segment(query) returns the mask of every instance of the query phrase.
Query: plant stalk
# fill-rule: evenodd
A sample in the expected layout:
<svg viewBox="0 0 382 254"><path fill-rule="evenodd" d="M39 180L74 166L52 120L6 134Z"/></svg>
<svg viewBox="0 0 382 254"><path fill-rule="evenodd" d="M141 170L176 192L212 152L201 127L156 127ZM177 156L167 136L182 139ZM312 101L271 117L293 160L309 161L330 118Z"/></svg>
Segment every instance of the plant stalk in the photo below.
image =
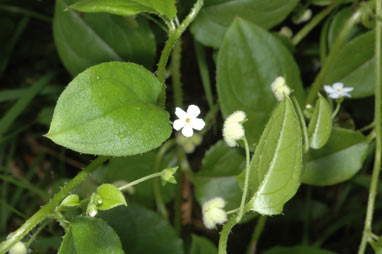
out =
<svg viewBox="0 0 382 254"><path fill-rule="evenodd" d="M241 140L243 140L245 146L246 158L245 178L243 193L239 210L236 223L239 223L241 220L244 214L244 208L247 196L249 180L250 166L250 157L249 146L246 137L245 137Z"/></svg>

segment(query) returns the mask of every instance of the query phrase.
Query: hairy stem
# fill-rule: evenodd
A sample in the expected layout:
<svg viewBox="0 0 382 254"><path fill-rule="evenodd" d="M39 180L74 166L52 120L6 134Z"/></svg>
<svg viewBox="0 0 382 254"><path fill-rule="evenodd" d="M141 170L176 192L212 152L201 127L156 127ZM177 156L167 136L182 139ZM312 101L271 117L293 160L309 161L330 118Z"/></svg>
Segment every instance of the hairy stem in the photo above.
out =
<svg viewBox="0 0 382 254"><path fill-rule="evenodd" d="M359 247L358 254L364 254L366 249L367 243L372 232L372 224L375 200L376 199L377 189L382 160L382 20L376 20L376 29L375 48L376 70L375 101L375 113L374 120L375 124L376 142L376 149L372 176L367 207L364 229L361 242ZM382 16L382 0L376 0L376 16Z"/></svg>
<svg viewBox="0 0 382 254"><path fill-rule="evenodd" d="M153 178L160 177L162 176L162 172L157 172L138 179L123 186L119 187L119 190L122 191L126 190L127 189L143 182Z"/></svg>
<svg viewBox="0 0 382 254"><path fill-rule="evenodd" d="M173 91L174 101L174 105L177 107L183 107L183 95L181 77L181 61L182 41L183 40L179 39L175 46L171 59L171 72Z"/></svg>
<svg viewBox="0 0 382 254"><path fill-rule="evenodd" d="M51 217L54 213L56 208L60 203L72 190L74 188L84 180L97 168L109 158L107 157L99 157L93 161L85 168L80 172L71 180L65 185L62 188L52 199L31 217L20 227L14 232L10 234L8 238L0 244L0 254L4 254L15 244L20 241L32 230L40 223L48 217Z"/></svg>
<svg viewBox="0 0 382 254"><path fill-rule="evenodd" d="M248 143L246 137L244 137L243 140L245 147L246 155L246 159L245 178L243 192L243 193L239 210L236 223L237 222L238 224L241 220L243 216L244 212L244 208L247 196L249 180L250 166L250 156Z"/></svg>
<svg viewBox="0 0 382 254"><path fill-rule="evenodd" d="M232 229L236 224L237 219L236 216L232 216L227 222L228 223L224 224L223 228L220 234L219 244L218 249L218 254L227 254L227 244L229 233L230 233Z"/></svg>

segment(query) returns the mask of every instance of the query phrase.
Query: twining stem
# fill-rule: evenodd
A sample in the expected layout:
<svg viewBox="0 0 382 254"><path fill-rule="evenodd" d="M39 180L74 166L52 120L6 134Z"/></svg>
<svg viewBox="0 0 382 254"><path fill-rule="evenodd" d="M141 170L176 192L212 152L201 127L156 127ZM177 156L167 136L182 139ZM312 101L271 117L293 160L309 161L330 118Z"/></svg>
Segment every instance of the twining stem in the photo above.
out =
<svg viewBox="0 0 382 254"><path fill-rule="evenodd" d="M173 90L174 101L174 105L177 107L183 107L183 94L181 78L181 61L182 41L180 37L174 48L171 58L171 74Z"/></svg>
<svg viewBox="0 0 382 254"><path fill-rule="evenodd" d="M307 24L292 38L292 44L295 46L312 30L329 14L330 14L333 9L338 6L338 1L334 1L333 3L319 13Z"/></svg>
<svg viewBox="0 0 382 254"><path fill-rule="evenodd" d="M255 254L258 241L259 240L264 228L266 221L267 217L265 216L260 215L260 216L257 223L255 228L250 242L247 249L247 254Z"/></svg>
<svg viewBox="0 0 382 254"><path fill-rule="evenodd" d="M80 172L71 180L65 185L62 188L52 199L31 217L20 227L14 232L10 234L8 238L0 244L0 254L4 254L15 244L20 241L34 228L40 223L48 217L53 216L56 208L60 203L72 190L74 188L84 180L97 168L109 158L107 157L99 157L93 161L85 168Z"/></svg>
<svg viewBox="0 0 382 254"><path fill-rule="evenodd" d="M377 189L382 160L382 20L376 20L376 27L375 50L376 67L375 102L375 113L374 117L376 138L376 147L373 170L370 187L364 229L361 242L359 247L358 254L364 254L366 249L367 243L369 239L372 232L372 224L375 200L376 199ZM382 16L382 0L376 0L376 16Z"/></svg>
<svg viewBox="0 0 382 254"><path fill-rule="evenodd" d="M355 24L359 22L361 18L361 12L362 11L358 10L347 20L338 36L335 41L331 49L327 58L315 80L313 83L308 95L307 104L313 104L318 93L324 84L323 83L328 70L332 67L332 63L335 57L340 50L342 45L346 38L346 37Z"/></svg>
<svg viewBox="0 0 382 254"><path fill-rule="evenodd" d="M161 93L159 96L158 101L159 105L163 107L165 104L166 96L165 85L166 67L170 54L176 43L186 29L196 17L203 5L204 0L197 0L192 9L188 15L179 26L175 29L170 29L169 37L165 45L158 63L157 74L159 81L163 84Z"/></svg>
<svg viewBox="0 0 382 254"><path fill-rule="evenodd" d="M237 222L238 224L241 220L244 213L244 208L247 196L249 180L250 168L250 157L249 146L246 137L245 137L241 140L243 140L245 146L246 158L245 178L244 184L243 193L239 210L236 223Z"/></svg>

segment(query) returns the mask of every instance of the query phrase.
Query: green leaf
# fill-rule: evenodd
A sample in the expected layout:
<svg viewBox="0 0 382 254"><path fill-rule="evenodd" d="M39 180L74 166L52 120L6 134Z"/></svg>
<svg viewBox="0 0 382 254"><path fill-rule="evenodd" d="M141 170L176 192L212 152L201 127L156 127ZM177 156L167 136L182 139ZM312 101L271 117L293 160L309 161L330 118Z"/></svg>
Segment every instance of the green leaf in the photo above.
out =
<svg viewBox="0 0 382 254"><path fill-rule="evenodd" d="M120 17L114 15L104 14L85 14L81 15L71 10L67 11L63 10L76 0L57 0L53 22L53 34L58 53L64 65L71 75L75 76L89 67L100 63L114 60L121 61L130 61L145 65L146 67L151 68L156 54L156 44L154 35L146 21L142 18L137 19Z"/></svg>
<svg viewBox="0 0 382 254"><path fill-rule="evenodd" d="M176 0L84 0L74 4L69 7L82 12L105 12L113 14L125 16L129 16L138 14L142 12L148 12L156 14L160 16L167 16L170 20L174 18L176 14L176 8L175 6Z"/></svg>
<svg viewBox="0 0 382 254"><path fill-rule="evenodd" d="M120 205L124 205L127 206L127 204L123 194L122 193L115 185L109 184L103 184L97 188L97 193L101 199L100 203L101 204L97 203L97 208L100 210L108 210Z"/></svg>
<svg viewBox="0 0 382 254"><path fill-rule="evenodd" d="M250 147L257 142L273 110L277 103L277 101L271 89L272 82L279 76L284 76L287 84L294 92L301 103L303 100L303 91L298 68L293 58L286 48L272 35L260 27L254 24L241 19L236 19L228 30L225 37L219 52L217 64L217 90L223 116L226 117L234 111L239 110L245 111L249 119L244 125L247 137Z"/></svg>
<svg viewBox="0 0 382 254"><path fill-rule="evenodd" d="M342 82L347 87L352 87L355 89L350 93L353 98L361 98L373 95L374 94L375 74L375 66L374 47L375 33L372 31L357 37L348 43L336 54L328 71L324 79L324 83L330 85L336 82Z"/></svg>
<svg viewBox="0 0 382 254"><path fill-rule="evenodd" d="M378 241L370 241L370 243L372 247L375 252L373 253L378 254L382 254L382 238L379 237L377 240Z"/></svg>
<svg viewBox="0 0 382 254"><path fill-rule="evenodd" d="M245 167L245 154L241 149L229 147L221 140L211 147L206 153L203 159L201 169L192 180L195 187L195 193L198 203L202 206L207 201L216 197L221 197L227 202L225 209L229 210L237 208L240 204L240 200L242 192L238 185L236 177Z"/></svg>
<svg viewBox="0 0 382 254"><path fill-rule="evenodd" d="M75 207L79 205L80 205L79 200L79 196L76 194L70 194L72 195L68 195L61 203L60 206L67 207Z"/></svg>
<svg viewBox="0 0 382 254"><path fill-rule="evenodd" d="M226 31L236 17L244 19L254 23L266 29L271 28L283 21L294 8L298 2L298 0L274 0L270 1L258 0L230 0L220 3L217 0L217 4L208 6L203 8L192 25L191 30L196 39L204 45L218 48L222 41Z"/></svg>
<svg viewBox="0 0 382 254"><path fill-rule="evenodd" d="M248 193L252 203L252 210L262 214L270 215L279 214L282 212L284 204L295 195L300 184L300 176L302 168L302 134L297 114L289 97L286 97L277 107L274 111L264 130L250 165L249 189Z"/></svg>
<svg viewBox="0 0 382 254"><path fill-rule="evenodd" d="M348 180L357 173L362 166L367 154L368 148L368 141L361 133L350 130L338 128L333 128L332 133L326 145L318 150L309 150L306 166L303 177L302 182L307 184L323 186L328 185L333 185Z"/></svg>
<svg viewBox="0 0 382 254"><path fill-rule="evenodd" d="M182 241L169 223L154 212L131 203L128 207L121 206L114 209L103 212L99 215L106 220L114 229L121 239L122 245L125 253L140 254L147 254L151 253L160 254L184 254Z"/></svg>
<svg viewBox="0 0 382 254"><path fill-rule="evenodd" d="M149 151L157 147L170 136L172 129L169 123L169 114L156 105L158 96L161 90L162 85L153 74L141 66L132 63L110 62L94 66L81 73L70 83L59 97L54 113L49 132L46 136L56 143L81 153L101 155L121 156L132 155Z"/></svg>
<svg viewBox="0 0 382 254"><path fill-rule="evenodd" d="M200 237L196 235L192 235L192 243L191 247L190 254L217 254L218 252L216 246L207 239L203 237Z"/></svg>
<svg viewBox="0 0 382 254"><path fill-rule="evenodd" d="M81 216L72 221L69 229L65 235L62 243L58 253L61 254L79 254L77 253L86 254L123 254L122 246L117 234L115 232L106 222L101 219Z"/></svg>
<svg viewBox="0 0 382 254"><path fill-rule="evenodd" d="M310 246L299 246L287 247L283 247L277 246L265 251L264 253L267 254L335 254L335 252Z"/></svg>
<svg viewBox="0 0 382 254"><path fill-rule="evenodd" d="M310 146L315 149L318 149L325 145L329 138L331 133L332 127L332 114L330 106L325 98L319 94L313 114L313 115L309 124L308 132L310 141Z"/></svg>

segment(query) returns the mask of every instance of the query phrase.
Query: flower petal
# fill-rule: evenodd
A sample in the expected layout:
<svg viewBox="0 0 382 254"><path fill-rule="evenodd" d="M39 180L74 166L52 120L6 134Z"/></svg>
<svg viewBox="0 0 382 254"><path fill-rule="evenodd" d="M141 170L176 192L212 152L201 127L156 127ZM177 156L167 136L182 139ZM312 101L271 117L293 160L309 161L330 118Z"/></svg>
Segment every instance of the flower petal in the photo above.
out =
<svg viewBox="0 0 382 254"><path fill-rule="evenodd" d="M187 117L187 113L185 111L178 107L176 107L175 114L179 119L186 119Z"/></svg>
<svg viewBox="0 0 382 254"><path fill-rule="evenodd" d="M200 110L198 106L194 105L190 105L187 110L187 113L188 117L192 118L196 118L200 113Z"/></svg>
<svg viewBox="0 0 382 254"><path fill-rule="evenodd" d="M343 97L347 97L351 98L351 95L349 93L343 92L342 95Z"/></svg>
<svg viewBox="0 0 382 254"><path fill-rule="evenodd" d="M193 129L201 131L199 130L201 130L205 127L205 123L203 119L197 118L194 119L190 122L192 123L190 123Z"/></svg>
<svg viewBox="0 0 382 254"><path fill-rule="evenodd" d="M335 89L342 89L344 86L344 84L340 82L337 82L335 83L331 86Z"/></svg>
<svg viewBox="0 0 382 254"><path fill-rule="evenodd" d="M193 129L191 125L189 124L187 124L182 130L182 134L186 137L192 137L193 135Z"/></svg>
<svg viewBox="0 0 382 254"><path fill-rule="evenodd" d="M331 93L335 92L333 88L331 86L325 85L324 88L325 92L329 94L330 93Z"/></svg>
<svg viewBox="0 0 382 254"><path fill-rule="evenodd" d="M354 88L350 87L345 87L343 88L343 92L346 92L344 93L350 92L354 90Z"/></svg>
<svg viewBox="0 0 382 254"><path fill-rule="evenodd" d="M186 124L185 120L181 119L176 119L178 120L175 120L173 124L173 128L178 131L186 125Z"/></svg>
<svg viewBox="0 0 382 254"><path fill-rule="evenodd" d="M331 98L336 99L340 97L342 97L337 93L330 93L329 96Z"/></svg>

